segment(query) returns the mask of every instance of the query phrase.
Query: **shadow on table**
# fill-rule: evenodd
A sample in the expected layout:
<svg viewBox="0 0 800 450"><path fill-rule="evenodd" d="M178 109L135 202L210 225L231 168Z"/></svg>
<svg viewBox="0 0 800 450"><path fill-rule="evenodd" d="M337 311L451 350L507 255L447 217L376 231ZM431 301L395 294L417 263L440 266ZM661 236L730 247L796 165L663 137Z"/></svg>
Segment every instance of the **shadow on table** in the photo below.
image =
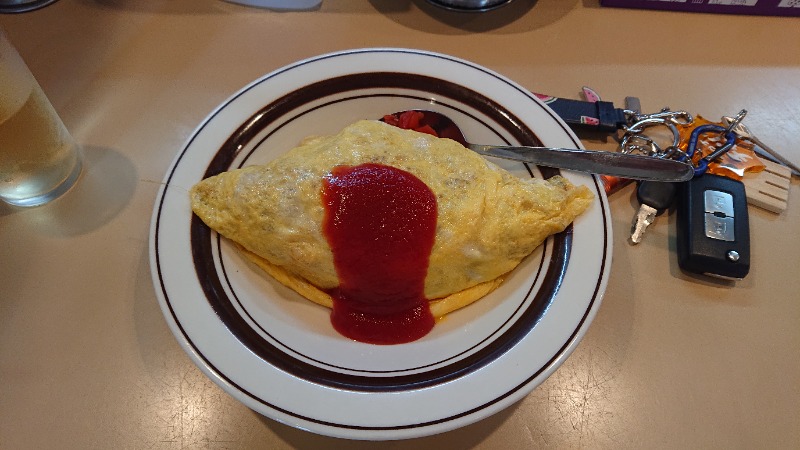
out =
<svg viewBox="0 0 800 450"><path fill-rule="evenodd" d="M282 424L259 414L253 413L279 437L293 448L299 449L354 450L374 449L378 445L386 449L409 449L413 448L432 449L473 448L483 441L512 416L519 402L485 419L459 429L431 436L398 441L389 441L378 443L371 441L356 441L319 435Z"/></svg>
<svg viewBox="0 0 800 450"><path fill-rule="evenodd" d="M332 14L338 13L359 14L367 14L377 12L408 28L438 34L461 34L481 32L492 32L505 34L526 32L544 27L557 21L566 15L579 4L580 0L515 0L506 5L491 11L477 13L454 11L436 6L424 0L323 0L321 7L312 11L299 11L299 13ZM78 0L86 6L140 13L152 13L178 15L217 14L234 14L244 12L260 12L266 15L286 13L284 11L256 8L227 2L222 0L199 2L195 0L172 0L168 2L160 0L139 0L134 2L125 0ZM402 46L402 36L398 36L398 46Z"/></svg>
<svg viewBox="0 0 800 450"><path fill-rule="evenodd" d="M96 5L104 8L130 11L134 12L168 14L180 15L185 14L204 14L220 12L224 10L226 3L222 1L214 2L191 0L171 0L167 1L159 0L138 0L134 1L122 0L78 0L82 3L89 5Z"/></svg>
<svg viewBox="0 0 800 450"><path fill-rule="evenodd" d="M0 215L20 214L32 231L53 236L71 237L87 233L99 228L113 219L131 201L137 182L136 169L130 160L115 150L106 148L89 146L83 148L84 161L82 174L74 186L61 197L45 205L33 208L17 208L5 205L0 207Z"/></svg>

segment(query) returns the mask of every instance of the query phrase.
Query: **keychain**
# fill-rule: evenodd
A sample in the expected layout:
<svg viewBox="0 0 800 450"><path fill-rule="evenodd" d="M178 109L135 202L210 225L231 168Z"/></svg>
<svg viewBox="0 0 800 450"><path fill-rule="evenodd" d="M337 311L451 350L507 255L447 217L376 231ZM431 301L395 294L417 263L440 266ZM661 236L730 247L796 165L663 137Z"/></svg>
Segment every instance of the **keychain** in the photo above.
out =
<svg viewBox="0 0 800 450"><path fill-rule="evenodd" d="M636 116L640 120L628 128L621 142L622 151L645 153L655 157L666 157L691 162L695 169L694 179L683 183L640 182L637 187L637 198L641 205L636 215L631 240L635 244L641 242L644 232L657 216L665 211L677 200L677 225L676 246L679 265L683 271L730 279L741 279L749 273L750 259L749 226L745 186L738 180L746 171L762 171L764 167L750 150L742 146L732 130L744 117L747 111L742 111L727 127L709 122L701 118L693 119L684 112L674 113L663 111L654 117ZM662 149L654 140L641 134L649 126L663 126L673 135L671 144Z"/></svg>
<svg viewBox="0 0 800 450"><path fill-rule="evenodd" d="M740 139L733 130L739 125L747 114L747 110L743 110L726 126L719 123L713 123L698 115L691 124L682 125L679 129L680 140L684 143L683 150L691 157L694 165L704 172L725 176L740 181L746 173L757 173L763 171L765 166L755 154L753 144Z"/></svg>
<svg viewBox="0 0 800 450"><path fill-rule="evenodd" d="M739 280L749 273L750 257L748 202L778 214L786 208L791 175L800 172L772 149L766 148L742 123L748 111L742 110L735 116L726 116L716 123L684 111L675 111L665 108L655 113L643 114L638 107L629 107L629 103L638 105L638 98L626 97L626 109L615 108L610 102L602 102L594 90L583 88L584 101L562 99L546 96L538 96L573 128L615 132L621 152L660 158L670 158L691 163L695 169L695 178L683 183L637 182L636 197L640 204L632 225L631 243L640 243L648 226L675 203L677 216L676 245L679 265L683 271ZM608 196L633 181L609 176L600 176ZM775 161L761 161L756 153ZM769 180L755 184L753 180Z"/></svg>

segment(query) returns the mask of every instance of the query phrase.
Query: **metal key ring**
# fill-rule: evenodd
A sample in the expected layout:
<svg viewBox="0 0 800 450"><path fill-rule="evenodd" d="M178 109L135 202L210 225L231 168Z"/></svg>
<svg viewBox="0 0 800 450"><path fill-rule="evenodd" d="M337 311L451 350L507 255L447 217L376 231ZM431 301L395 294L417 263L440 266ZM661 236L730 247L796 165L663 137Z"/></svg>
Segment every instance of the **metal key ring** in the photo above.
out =
<svg viewBox="0 0 800 450"><path fill-rule="evenodd" d="M660 146L654 142L654 140L644 135L630 134L626 134L621 140L620 145L622 153L630 154L634 153L639 154L643 154L647 156L656 156L662 153ZM637 141L643 141L643 143L635 142Z"/></svg>
<svg viewBox="0 0 800 450"><path fill-rule="evenodd" d="M677 147L680 143L680 134L675 124L671 121L665 118L646 118L635 123L625 129L626 134L631 133L635 135L641 134L645 129L654 126L662 125L667 127L672 132L673 138L672 146Z"/></svg>
<svg viewBox="0 0 800 450"><path fill-rule="evenodd" d="M665 158L669 158L678 160L682 160L681 158L685 159L686 153L681 150L678 146L668 146L660 157Z"/></svg>
<svg viewBox="0 0 800 450"><path fill-rule="evenodd" d="M689 113L685 111L673 111L666 108L657 113L645 114L637 114L631 111L625 111L634 122L637 122L649 119L662 119L667 120L671 123L678 125L690 125L694 120L693 116Z"/></svg>

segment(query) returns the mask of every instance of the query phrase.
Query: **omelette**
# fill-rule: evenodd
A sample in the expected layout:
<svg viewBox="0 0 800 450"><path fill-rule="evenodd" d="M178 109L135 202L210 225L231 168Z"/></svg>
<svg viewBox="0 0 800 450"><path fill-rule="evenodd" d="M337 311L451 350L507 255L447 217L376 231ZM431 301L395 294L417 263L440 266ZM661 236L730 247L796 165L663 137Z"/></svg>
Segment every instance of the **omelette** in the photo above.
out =
<svg viewBox="0 0 800 450"><path fill-rule="evenodd" d="M335 135L307 138L293 149L266 164L228 171L201 181L190 189L192 211L208 226L233 242L248 259L281 283L310 300L333 310L334 327L346 336L366 342L391 343L412 341L428 331L386 341L346 331L334 317L343 297L359 297L350 315L374 328L401 328L423 316L432 328L432 321L478 300L498 287L506 275L549 236L562 231L593 203L594 196L586 186L575 186L559 175L546 179L520 179L452 140L394 127L378 121L363 120L348 126ZM401 314L383 307L402 298ZM339 232L348 220L358 222L359 229ZM366 292L363 283L376 285L378 290ZM374 235L387 227L386 237ZM356 206L360 194L366 203ZM402 286L418 290L408 294ZM421 298L408 303L408 297Z"/></svg>

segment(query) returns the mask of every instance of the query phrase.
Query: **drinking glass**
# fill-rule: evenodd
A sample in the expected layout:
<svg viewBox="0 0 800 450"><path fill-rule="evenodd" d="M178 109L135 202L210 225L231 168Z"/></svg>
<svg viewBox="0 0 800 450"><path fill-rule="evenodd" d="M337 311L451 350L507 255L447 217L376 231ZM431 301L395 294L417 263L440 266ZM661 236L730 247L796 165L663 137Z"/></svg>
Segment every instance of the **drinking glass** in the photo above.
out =
<svg viewBox="0 0 800 450"><path fill-rule="evenodd" d="M79 178L82 164L81 151L25 63L2 30L0 28L0 200L16 206L38 206L57 198L69 190Z"/></svg>

